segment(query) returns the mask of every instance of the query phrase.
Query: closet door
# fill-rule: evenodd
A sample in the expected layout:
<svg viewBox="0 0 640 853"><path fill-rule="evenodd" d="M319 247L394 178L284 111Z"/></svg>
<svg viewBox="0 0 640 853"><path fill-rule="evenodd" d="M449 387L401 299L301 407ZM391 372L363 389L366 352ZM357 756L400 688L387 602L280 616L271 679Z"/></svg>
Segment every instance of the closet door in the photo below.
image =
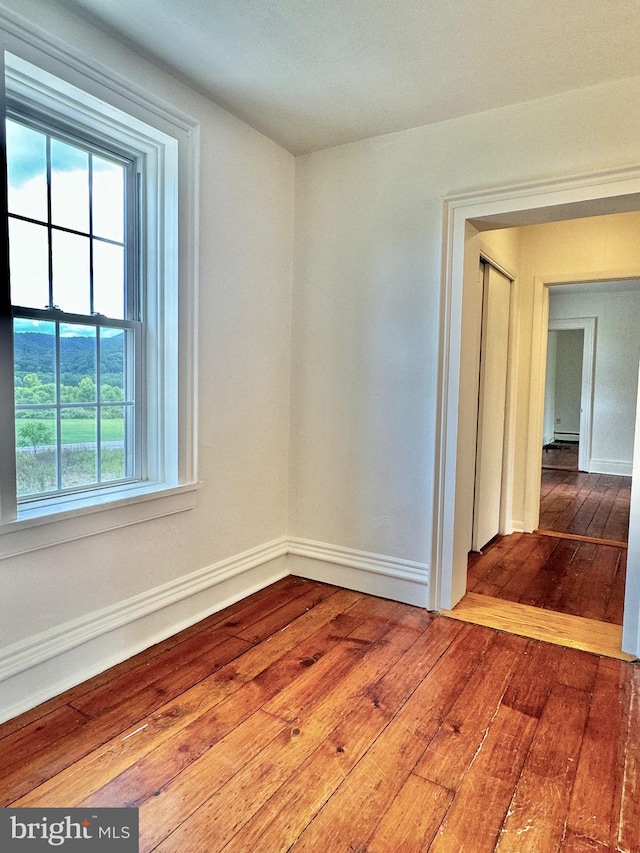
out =
<svg viewBox="0 0 640 853"><path fill-rule="evenodd" d="M483 301L477 438L472 549L477 552L499 532L502 485L505 427L511 285L510 279L485 262L483 280Z"/></svg>

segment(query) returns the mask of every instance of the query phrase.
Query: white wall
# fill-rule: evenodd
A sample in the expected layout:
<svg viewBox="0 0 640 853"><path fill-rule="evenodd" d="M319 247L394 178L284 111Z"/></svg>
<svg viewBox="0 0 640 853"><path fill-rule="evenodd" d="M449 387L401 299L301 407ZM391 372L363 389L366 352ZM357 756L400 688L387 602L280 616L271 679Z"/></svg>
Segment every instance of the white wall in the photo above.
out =
<svg viewBox="0 0 640 853"><path fill-rule="evenodd" d="M201 125L198 262L199 489L195 509L1 561L2 590L0 628L0 662L9 665L23 658L29 669L0 684L0 717L22 709L166 634L285 572L284 558L261 566L270 556L285 553L281 543L287 531L289 366L290 362L291 270L294 186L294 158L271 141L51 2L13 0L0 6L37 24L47 37L102 64L109 72L144 88L151 95L187 113ZM122 608L130 615L141 599L156 611L42 665L36 662L76 630L79 638L90 636L93 617L113 626L106 617L118 619ZM187 581L202 591L173 606L166 606Z"/></svg>
<svg viewBox="0 0 640 853"><path fill-rule="evenodd" d="M549 319L568 319L578 317L595 317L597 322L593 410L591 470L595 472L630 475L633 457L634 432L640 346L640 291L636 289L627 292L552 294L549 301ZM558 332L559 336L576 333Z"/></svg>
<svg viewBox="0 0 640 853"><path fill-rule="evenodd" d="M583 330L562 330L557 332L556 347L555 423L555 432L559 434L580 437L580 420L584 334ZM550 319L556 319L551 310L556 296L550 296Z"/></svg>
<svg viewBox="0 0 640 853"><path fill-rule="evenodd" d="M443 198L454 194L634 164L640 160L640 126L632 116L640 106L640 79L606 85L319 152L298 159L293 340L290 527L296 537L413 560L429 567L432 556L439 364L438 351L441 311ZM521 326L516 389L529 385L532 327ZM463 382L474 383L475 325L463 327ZM460 413L461 452L473 453L473 411ZM519 414L513 453L519 456L528 406L526 393L518 401ZM522 518L523 495L514 493L514 518ZM529 311L530 290L518 286L518 297ZM469 489L461 482L456 497L470 504ZM480 238L469 244L469 258L480 250ZM608 243L612 257L619 247L615 238Z"/></svg>

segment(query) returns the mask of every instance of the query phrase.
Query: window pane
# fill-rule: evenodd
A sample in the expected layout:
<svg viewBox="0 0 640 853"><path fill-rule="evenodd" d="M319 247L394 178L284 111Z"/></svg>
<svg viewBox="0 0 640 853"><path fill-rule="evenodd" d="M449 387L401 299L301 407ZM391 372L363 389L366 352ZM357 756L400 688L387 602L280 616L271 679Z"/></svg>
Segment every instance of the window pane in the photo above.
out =
<svg viewBox="0 0 640 853"><path fill-rule="evenodd" d="M91 310L90 305L90 281L89 238L58 231L54 231L52 237L53 273L53 304L64 311L79 314L89 314Z"/></svg>
<svg viewBox="0 0 640 853"><path fill-rule="evenodd" d="M14 321L14 380L16 405L29 404L55 403L55 323L17 318Z"/></svg>
<svg viewBox="0 0 640 853"><path fill-rule="evenodd" d="M51 492L57 489L57 472L56 423L55 408L27 412L23 410L16 413L16 457L17 491L18 498Z"/></svg>
<svg viewBox="0 0 640 853"><path fill-rule="evenodd" d="M113 318L124 319L124 248L111 244L94 241L93 247L94 255L93 263L94 277L94 312Z"/></svg>
<svg viewBox="0 0 640 853"><path fill-rule="evenodd" d="M61 485L63 489L73 489L81 486L92 485L97 482L97 455L96 410L95 406L61 409L60 429L61 433L61 450L62 460L61 471L62 481Z"/></svg>
<svg viewBox="0 0 640 853"><path fill-rule="evenodd" d="M89 232L89 188L88 153L68 144L52 138L51 143L51 205L52 225Z"/></svg>
<svg viewBox="0 0 640 853"><path fill-rule="evenodd" d="M127 472L125 448L125 433L124 426L125 408L121 406L106 406L101 408L101 477L102 481L121 479L127 477Z"/></svg>
<svg viewBox="0 0 640 853"><path fill-rule="evenodd" d="M96 403L96 327L65 324L60 324L60 357L61 401L67 403Z"/></svg>
<svg viewBox="0 0 640 853"><path fill-rule="evenodd" d="M8 198L9 212L15 214L47 222L46 142L46 135L9 119L6 123L7 141Z"/></svg>
<svg viewBox="0 0 640 853"><path fill-rule="evenodd" d="M93 232L95 236L101 237L120 242L124 242L124 180L125 172L123 166L93 155L93 181L92 185L93 199Z"/></svg>
<svg viewBox="0 0 640 853"><path fill-rule="evenodd" d="M100 328L100 371L101 399L103 403L113 401L122 401L126 399L125 392L125 343L127 332L123 330L119 330Z"/></svg>
<svg viewBox="0 0 640 853"><path fill-rule="evenodd" d="M9 220L11 300L14 305L43 309L49 306L48 240L46 227L13 219Z"/></svg>

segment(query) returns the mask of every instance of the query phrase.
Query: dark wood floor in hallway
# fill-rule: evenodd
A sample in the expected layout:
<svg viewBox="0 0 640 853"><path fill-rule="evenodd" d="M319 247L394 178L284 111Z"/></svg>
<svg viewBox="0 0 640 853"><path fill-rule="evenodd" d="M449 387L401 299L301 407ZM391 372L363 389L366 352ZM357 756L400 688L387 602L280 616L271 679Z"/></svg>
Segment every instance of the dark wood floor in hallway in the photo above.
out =
<svg viewBox="0 0 640 853"><path fill-rule="evenodd" d="M543 469L541 480L541 499L539 529L568 534L573 534L608 540L627 541L628 535L631 477L597 474L588 474L583 472Z"/></svg>
<svg viewBox="0 0 640 853"><path fill-rule="evenodd" d="M480 554L470 554L467 582L467 591L562 613L621 625L623 612L626 556L626 549L612 546L535 534L517 534L497 538Z"/></svg>
<svg viewBox="0 0 640 853"><path fill-rule="evenodd" d="M438 853L640 851L640 667L458 621L412 607L309 581L289 577L0 727L0 804L20 806L127 806L140 808L141 851L228 853L355 853Z"/></svg>

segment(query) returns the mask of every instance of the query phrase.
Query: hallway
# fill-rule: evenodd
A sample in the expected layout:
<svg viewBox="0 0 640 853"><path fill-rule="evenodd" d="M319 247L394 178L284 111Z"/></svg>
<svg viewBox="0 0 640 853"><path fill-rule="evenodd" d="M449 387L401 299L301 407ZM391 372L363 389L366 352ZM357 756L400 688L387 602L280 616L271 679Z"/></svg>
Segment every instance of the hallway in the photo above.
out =
<svg viewBox="0 0 640 853"><path fill-rule="evenodd" d="M448 615L455 618L610 656L631 659L620 651L624 598L631 478L544 468L542 472L540 526L534 534L519 533L496 537L482 552L469 554L466 596Z"/></svg>

